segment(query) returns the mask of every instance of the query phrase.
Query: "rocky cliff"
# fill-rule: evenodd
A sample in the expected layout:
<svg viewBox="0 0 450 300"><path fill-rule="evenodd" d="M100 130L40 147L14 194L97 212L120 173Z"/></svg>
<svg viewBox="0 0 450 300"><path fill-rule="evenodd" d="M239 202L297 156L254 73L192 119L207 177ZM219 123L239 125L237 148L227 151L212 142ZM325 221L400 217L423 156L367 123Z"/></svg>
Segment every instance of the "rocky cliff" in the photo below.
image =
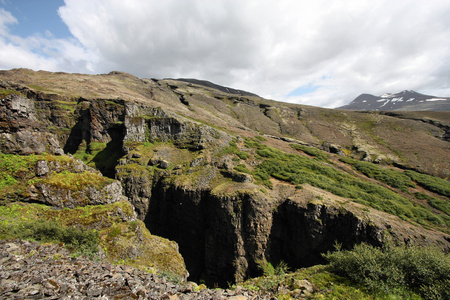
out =
<svg viewBox="0 0 450 300"><path fill-rule="evenodd" d="M98 211L95 220L81 222L58 214L63 226L76 225L99 230L103 248L110 260L157 270L168 269L182 277L186 276L185 263L191 279L222 286L261 274L261 262L268 261L275 264L284 261L292 269L323 263L322 253L332 250L336 241L348 249L360 241L380 246L386 238L401 243L433 243L448 251L450 247L447 181L430 175L449 176L448 113L400 114L363 113L322 109L274 102L251 95L243 96L188 82L140 79L124 73L101 75L62 74L24 70L1 71L0 143L3 164L11 167L8 174L2 173L2 205L11 207L17 202L53 208L44 216L53 217L64 208L82 215L82 207L94 205ZM425 172L444 188L435 189L415 178ZM168 255L179 257L177 246L184 259L167 260ZM365 170L356 163L361 160L367 165ZM373 165L377 173L364 171ZM154 234L175 241L176 245Z"/></svg>

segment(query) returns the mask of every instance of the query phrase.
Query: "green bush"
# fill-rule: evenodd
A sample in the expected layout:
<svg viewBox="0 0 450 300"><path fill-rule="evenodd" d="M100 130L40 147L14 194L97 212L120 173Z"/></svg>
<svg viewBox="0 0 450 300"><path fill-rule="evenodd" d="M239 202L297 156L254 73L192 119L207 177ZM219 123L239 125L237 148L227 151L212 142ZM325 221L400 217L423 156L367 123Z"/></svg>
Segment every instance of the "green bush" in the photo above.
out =
<svg viewBox="0 0 450 300"><path fill-rule="evenodd" d="M260 141L267 141L267 139L261 136L257 135L254 137L254 138Z"/></svg>
<svg viewBox="0 0 450 300"><path fill-rule="evenodd" d="M246 138L244 141L244 145L248 148L257 148L261 146L260 141L258 139L252 138L253 139Z"/></svg>
<svg viewBox="0 0 450 300"><path fill-rule="evenodd" d="M324 257L330 262L330 266L336 274L347 277L353 281L362 284L374 292L385 294L407 294L408 290L419 294L426 299L449 299L450 293L450 256L439 249L433 247L409 246L395 246L388 244L382 248L378 248L365 244L355 245L354 250L341 250L338 245L335 252L325 254Z"/></svg>
<svg viewBox="0 0 450 300"><path fill-rule="evenodd" d="M420 173L410 170L406 170L404 173L421 186L431 191L439 194L445 196L450 197L450 182L441 178L425 174Z"/></svg>
<svg viewBox="0 0 450 300"><path fill-rule="evenodd" d="M264 276L274 276L285 275L289 270L288 266L284 261L280 261L275 268L271 263L264 259L263 261L259 262L259 267L263 273Z"/></svg>
<svg viewBox="0 0 450 300"><path fill-rule="evenodd" d="M237 171L249 174L252 172L247 168L247 166L243 164L240 164L234 168Z"/></svg>
<svg viewBox="0 0 450 300"><path fill-rule="evenodd" d="M251 156L246 152L242 151L238 151L235 153L240 159L245 160Z"/></svg>
<svg viewBox="0 0 450 300"><path fill-rule="evenodd" d="M223 151L224 154L232 154L236 153L237 149L237 145L235 141L233 139L231 142L230 140L229 146L224 148Z"/></svg>
<svg viewBox="0 0 450 300"><path fill-rule="evenodd" d="M267 158L280 158L280 155L282 155L281 151L278 150L269 146L261 145L257 151L256 152L259 156Z"/></svg>
<svg viewBox="0 0 450 300"><path fill-rule="evenodd" d="M328 161L329 157L330 156L323 151L316 148L304 146L305 145L294 144L290 144L291 147L297 150L303 151L305 153L315 157L316 159L324 161Z"/></svg>
<svg viewBox="0 0 450 300"><path fill-rule="evenodd" d="M448 201L432 197L428 201L429 205L441 211L446 213L446 214L450 215L450 202Z"/></svg>

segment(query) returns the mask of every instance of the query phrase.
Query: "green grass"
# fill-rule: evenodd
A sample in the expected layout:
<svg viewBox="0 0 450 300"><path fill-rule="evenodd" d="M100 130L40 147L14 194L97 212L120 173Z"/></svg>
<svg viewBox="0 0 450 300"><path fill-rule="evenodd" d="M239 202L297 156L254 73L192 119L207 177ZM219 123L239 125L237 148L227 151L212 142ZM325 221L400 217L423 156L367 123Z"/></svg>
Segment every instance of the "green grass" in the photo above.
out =
<svg viewBox="0 0 450 300"><path fill-rule="evenodd" d="M0 90L0 99L4 99L10 96L11 95L22 95L22 96L24 95L19 92L14 90L6 89L7 90L3 89L5 90Z"/></svg>
<svg viewBox="0 0 450 300"><path fill-rule="evenodd" d="M77 151L73 156L81 160L86 164L99 170L106 176L113 177L115 172L114 169L117 164L118 160L123 156L122 146L119 142L115 141L110 141L109 143L93 142L86 144L85 142L81 143Z"/></svg>
<svg viewBox="0 0 450 300"><path fill-rule="evenodd" d="M30 183L34 184L38 182L44 183L57 188L70 190L73 191L80 191L87 187L93 187L97 189L101 189L108 184L112 183L112 180L104 177L96 173L86 171L82 173L74 173L66 170L59 173L54 174L48 178L31 180Z"/></svg>
<svg viewBox="0 0 450 300"><path fill-rule="evenodd" d="M233 139L231 142L230 140L229 146L224 148L223 150L223 154L234 154L238 151L237 149L237 145L235 141Z"/></svg>
<svg viewBox="0 0 450 300"><path fill-rule="evenodd" d="M412 182L410 177L406 175L402 172L384 168L378 165L369 162L359 161L346 157L339 159L348 164L352 165L355 169L369 177L378 180L387 184L394 188L397 188L405 192L408 191L408 187L415 187L415 184Z"/></svg>
<svg viewBox="0 0 450 300"><path fill-rule="evenodd" d="M127 201L120 201L114 203L102 205L91 205L69 209L54 209L46 205L40 204L16 202L0 206L0 239L29 239L44 242L64 243L66 247L73 251L73 255L86 255L91 256L96 254L99 245L106 255L106 261L113 263L122 263L153 272L168 270L181 276L185 273L183 260L174 243L159 237L151 235L141 220L126 221L122 219L132 219L134 215L133 206ZM134 248L140 256L130 255L130 249Z"/></svg>
<svg viewBox="0 0 450 300"><path fill-rule="evenodd" d="M414 194L417 199L422 200L426 200L430 206L443 212L447 214L448 215L450 215L450 201L441 199L434 197L432 197L426 194L418 192Z"/></svg>

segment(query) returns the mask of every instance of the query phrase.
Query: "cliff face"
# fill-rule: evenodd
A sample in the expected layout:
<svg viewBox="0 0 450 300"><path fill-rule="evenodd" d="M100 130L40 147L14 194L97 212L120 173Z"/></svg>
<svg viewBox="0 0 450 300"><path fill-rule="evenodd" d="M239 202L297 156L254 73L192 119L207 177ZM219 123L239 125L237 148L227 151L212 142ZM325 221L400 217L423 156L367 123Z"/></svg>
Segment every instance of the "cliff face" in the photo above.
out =
<svg viewBox="0 0 450 300"><path fill-rule="evenodd" d="M391 116L332 111L278 104L252 96L245 98L202 89L186 83L175 85L174 81L140 80L125 74L113 74L87 78L106 80L93 90L85 91L82 95L70 96L53 86L53 93L36 90L36 73L11 71L10 81L4 81L0 110L0 148L1 154L27 160L26 170L15 169L9 182L4 174L2 178L6 187L0 196L5 206L14 201L45 204L54 207L75 209L88 205L109 206L121 203L132 210L129 218L122 218L114 234L108 222L97 227L103 231L104 247L112 259L132 260L149 268L169 268L182 277L187 275L181 259L163 261L166 254L177 256L177 245L147 232L177 241L191 279L221 285L259 275L261 265L265 260L275 264L285 261L292 269L325 262L320 254L333 249L336 242L349 249L356 243L364 242L380 246L387 237L399 243L433 243L448 250L450 246L445 212L420 201L412 196L416 191L445 202L449 197L426 189L410 182L405 191L364 175L338 159L344 155L367 160L395 163L399 166L411 168L415 158L407 157L402 161L381 133L374 134L376 127L386 123L391 125L401 137L416 135L415 127L438 147L434 151L444 155L428 158L436 165L445 162L431 174L448 174L448 142L442 138L447 121L440 117L435 121L445 127L438 127L414 115ZM101 95L103 83L125 99ZM161 258L159 266L143 257ZM256 134L255 129L266 133L265 137ZM62 83L70 76L62 73ZM365 125L365 129L357 128L357 122ZM234 118L224 112L234 111ZM415 147L420 153L422 144ZM319 138L326 141L319 146ZM119 238L130 234L126 240Z"/></svg>

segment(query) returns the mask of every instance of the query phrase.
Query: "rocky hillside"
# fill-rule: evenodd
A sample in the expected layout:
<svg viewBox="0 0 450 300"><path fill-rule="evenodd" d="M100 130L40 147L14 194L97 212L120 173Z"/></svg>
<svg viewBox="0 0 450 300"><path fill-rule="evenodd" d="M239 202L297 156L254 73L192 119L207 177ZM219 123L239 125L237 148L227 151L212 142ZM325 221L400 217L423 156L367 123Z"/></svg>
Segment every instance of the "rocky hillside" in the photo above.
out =
<svg viewBox="0 0 450 300"><path fill-rule="evenodd" d="M390 93L379 96L375 96L370 94L362 94L356 98L350 103L338 109L359 110L388 111L450 111L450 97L439 97L421 94L411 90L406 90L401 92L392 94Z"/></svg>
<svg viewBox="0 0 450 300"><path fill-rule="evenodd" d="M17 69L0 72L0 188L0 238L26 238L18 233L21 227L31 231L46 220L55 221L48 228L63 228L61 239L80 227L98 237L97 247L107 262L138 267L147 272L160 273L168 272L182 281L187 278L213 286L223 286L262 274L261 266L265 261L276 265L284 261L292 270L326 262L321 254L334 249L335 241L348 250L361 241L379 247L387 239L400 243L425 244L433 243L446 251L450 250L449 182L445 179L450 176L449 112L414 112L392 113L333 110L277 102L250 95L228 92L213 86L177 80L140 79L128 74L116 72L103 75L66 74Z"/></svg>

